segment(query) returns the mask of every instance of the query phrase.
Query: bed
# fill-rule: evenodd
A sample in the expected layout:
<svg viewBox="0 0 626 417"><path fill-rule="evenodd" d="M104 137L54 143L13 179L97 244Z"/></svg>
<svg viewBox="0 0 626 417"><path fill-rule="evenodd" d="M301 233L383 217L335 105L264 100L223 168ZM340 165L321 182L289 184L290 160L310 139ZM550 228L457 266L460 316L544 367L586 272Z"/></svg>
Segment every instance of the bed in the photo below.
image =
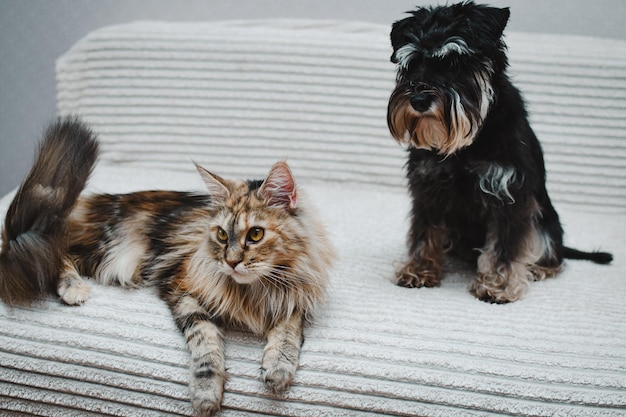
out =
<svg viewBox="0 0 626 417"><path fill-rule="evenodd" d="M404 180L405 150L391 139L386 124L386 105L395 77L387 26L360 22L288 20L250 20L199 23L139 22L102 28L87 35L56 61L59 115L78 114L97 132L103 145L100 161L88 186L88 192L125 192L144 189L203 190L192 160L227 178L262 178L276 160L287 159L298 182L321 212L341 259L332 272L328 300L313 324L307 327L295 384L283 395L272 395L258 378L264 340L248 333L231 331L226 333L226 357L229 374L221 416L233 416L613 416L626 414L626 42L586 37L506 32L512 77L527 99L531 120L545 152L549 191L563 221L566 244L585 250L600 249L612 252L616 260L606 266L571 260L557 278L533 283L523 300L502 306L477 301L467 290L474 273L472 266L450 260L440 288L406 290L391 283L394 269L403 261L410 203ZM82 307L68 307L52 296L27 308L0 306L0 415L14 416L192 416L187 386L189 354L168 310L153 289L127 290L90 283L93 297ZM7 210L11 194L0 200L0 214Z"/></svg>

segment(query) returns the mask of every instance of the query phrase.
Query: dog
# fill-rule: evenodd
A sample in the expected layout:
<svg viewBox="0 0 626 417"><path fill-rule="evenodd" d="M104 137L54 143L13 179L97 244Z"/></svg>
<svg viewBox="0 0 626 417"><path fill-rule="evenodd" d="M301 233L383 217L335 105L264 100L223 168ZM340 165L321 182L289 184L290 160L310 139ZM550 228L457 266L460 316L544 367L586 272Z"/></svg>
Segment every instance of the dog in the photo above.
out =
<svg viewBox="0 0 626 417"><path fill-rule="evenodd" d="M528 121L524 100L507 75L508 60L502 35L511 13L508 8L497 8L469 1L445 6L419 7L407 17L394 23L391 31L392 61L397 67L396 86L389 99L387 118L390 133L398 142L408 145L407 175L412 207L408 246L409 259L396 271L395 282L403 287L434 287L440 284L445 256L449 254L475 262L478 276L470 286L470 292L480 300L493 303L511 303L522 297L531 281L555 276L562 268L564 258L585 259L604 264L612 262L612 255L604 252L582 252L563 245L563 229L545 187L546 175L541 146Z"/></svg>

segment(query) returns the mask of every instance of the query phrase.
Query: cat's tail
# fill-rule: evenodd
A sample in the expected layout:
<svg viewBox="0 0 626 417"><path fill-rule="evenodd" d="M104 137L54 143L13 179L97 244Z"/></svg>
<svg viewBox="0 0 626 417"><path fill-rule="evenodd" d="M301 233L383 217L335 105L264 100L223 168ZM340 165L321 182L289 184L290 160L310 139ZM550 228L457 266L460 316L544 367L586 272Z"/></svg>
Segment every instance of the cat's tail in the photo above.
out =
<svg viewBox="0 0 626 417"><path fill-rule="evenodd" d="M567 247L563 247L563 256L564 258L580 260L588 260L600 264L607 264L611 263L613 259L613 255L609 253L596 251L590 252L586 252L578 250L573 248Z"/></svg>
<svg viewBox="0 0 626 417"><path fill-rule="evenodd" d="M0 250L0 298L8 305L22 305L30 303L43 294L53 291L58 278L67 244L67 219L90 175L98 155L98 142L92 131L76 118L60 118L47 129L41 142L32 168L19 188L7 212L2 233L2 246Z"/></svg>

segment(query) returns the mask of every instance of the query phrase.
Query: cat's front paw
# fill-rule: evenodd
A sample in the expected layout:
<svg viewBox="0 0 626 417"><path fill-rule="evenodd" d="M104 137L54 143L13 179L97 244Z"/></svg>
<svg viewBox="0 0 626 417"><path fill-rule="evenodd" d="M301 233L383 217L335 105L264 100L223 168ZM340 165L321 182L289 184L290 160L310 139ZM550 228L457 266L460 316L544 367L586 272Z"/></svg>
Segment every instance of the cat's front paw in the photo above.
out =
<svg viewBox="0 0 626 417"><path fill-rule="evenodd" d="M281 393L289 387L294 378L298 366L299 360L300 347L303 343L302 332L302 319L300 315L295 315L268 332L267 337L268 342L264 350L262 361L261 376L268 389L276 393Z"/></svg>
<svg viewBox="0 0 626 417"><path fill-rule="evenodd" d="M199 368L192 377L189 385L192 405L197 415L202 417L215 415L220 409L223 397L224 379L220 376L214 373L209 369L205 371Z"/></svg>
<svg viewBox="0 0 626 417"><path fill-rule="evenodd" d="M294 365L285 361L279 361L272 365L267 365L261 369L261 376L268 389L276 393L282 393L289 387L295 376L297 366Z"/></svg>

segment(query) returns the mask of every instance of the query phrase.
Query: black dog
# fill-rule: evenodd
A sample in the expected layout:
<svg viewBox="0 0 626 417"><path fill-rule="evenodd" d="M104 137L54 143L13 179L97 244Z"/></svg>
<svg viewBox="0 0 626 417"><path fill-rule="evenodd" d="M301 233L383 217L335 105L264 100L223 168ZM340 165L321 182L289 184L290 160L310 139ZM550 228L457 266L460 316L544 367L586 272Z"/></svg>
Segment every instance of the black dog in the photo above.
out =
<svg viewBox="0 0 626 417"><path fill-rule="evenodd" d="M555 276L561 269L563 258L586 259L599 263L611 263L612 254L596 252L582 252L563 246L563 230L545 187L545 169L541 147L528 122L524 101L507 76L508 61L502 35L509 17L509 10L478 5L470 1L453 5L417 9L408 17L393 24L391 33L392 61L397 64L397 85L390 98L388 109L388 124L394 139L409 144L408 179L413 201L411 228L409 235L409 261L396 272L397 285L409 287L436 286L440 283L444 255L449 252L477 262L478 276L471 286L471 292L481 300L499 303L511 302L521 298L530 281Z"/></svg>

